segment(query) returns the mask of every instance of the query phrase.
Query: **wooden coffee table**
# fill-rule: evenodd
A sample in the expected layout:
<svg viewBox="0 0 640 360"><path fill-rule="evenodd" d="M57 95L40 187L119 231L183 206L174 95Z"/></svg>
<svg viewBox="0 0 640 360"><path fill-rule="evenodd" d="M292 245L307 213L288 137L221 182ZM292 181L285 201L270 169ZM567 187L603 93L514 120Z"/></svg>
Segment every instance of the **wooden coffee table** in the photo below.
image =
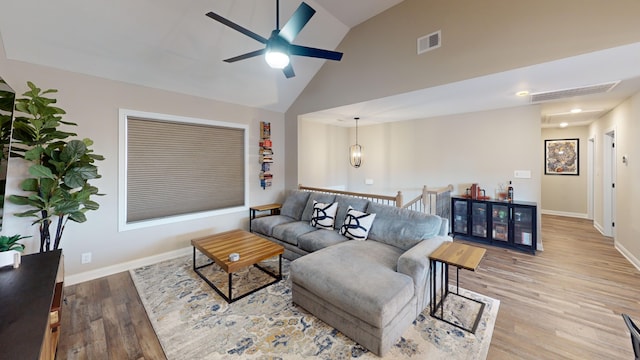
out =
<svg viewBox="0 0 640 360"><path fill-rule="evenodd" d="M284 251L284 247L243 230L233 230L192 240L193 252L193 270L221 296L229 303L234 302L277 282L282 279L282 255ZM235 298L232 295L232 278L233 273L252 265L256 267L276 280L261 286ZM220 266L228 275L228 296L224 293L199 270L205 267L211 266L214 264ZM257 263L275 256L279 256L279 273L275 274ZM196 266L196 249L209 258L212 262L202 265ZM230 261L228 255L232 253L237 253L241 256L238 261Z"/></svg>
<svg viewBox="0 0 640 360"><path fill-rule="evenodd" d="M460 268L472 271L476 270L486 251L485 249L456 242L445 242L429 255L430 263L430 279L431 293L430 310L431 316L435 318L467 331L474 334L484 309L485 304L479 301L459 294L459 272ZM480 308L473 325L471 328L465 328L459 325L444 319L444 302L449 294L448 284L449 280L448 265L456 266L456 295L481 304ZM436 302L437 298L436 289L436 280L437 276L436 272L438 263L441 265L441 284L440 289L441 297L439 302ZM441 313L438 315L438 307Z"/></svg>

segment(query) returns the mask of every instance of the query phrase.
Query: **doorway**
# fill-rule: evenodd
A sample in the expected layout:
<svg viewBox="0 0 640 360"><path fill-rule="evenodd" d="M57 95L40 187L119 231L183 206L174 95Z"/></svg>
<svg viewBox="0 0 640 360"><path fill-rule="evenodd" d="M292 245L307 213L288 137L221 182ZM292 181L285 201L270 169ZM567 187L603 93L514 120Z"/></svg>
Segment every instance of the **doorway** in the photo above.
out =
<svg viewBox="0 0 640 360"><path fill-rule="evenodd" d="M595 138L589 138L587 144L587 164L588 162L587 171L587 217L590 221L594 219L594 178L595 156Z"/></svg>
<svg viewBox="0 0 640 360"><path fill-rule="evenodd" d="M606 236L610 236L615 238L615 194L616 164L615 131L611 130L606 132L603 140L603 197L603 234Z"/></svg>

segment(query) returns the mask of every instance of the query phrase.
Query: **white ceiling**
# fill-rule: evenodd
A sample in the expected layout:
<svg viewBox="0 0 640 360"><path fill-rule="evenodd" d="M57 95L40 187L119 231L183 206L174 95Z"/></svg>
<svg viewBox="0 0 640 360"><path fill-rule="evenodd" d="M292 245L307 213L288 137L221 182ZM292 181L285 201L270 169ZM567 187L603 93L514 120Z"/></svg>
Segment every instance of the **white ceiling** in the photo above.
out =
<svg viewBox="0 0 640 360"><path fill-rule="evenodd" d="M234 103L282 112L286 111L321 67L325 60L297 57L291 59L297 76L287 80L280 71L269 68L260 56L228 65L223 59L261 48L261 44L205 16L206 12L213 11L265 37L275 28L275 0L222 0L216 1L194 0L173 1L167 0L99 0L93 1L71 0L46 1L36 0L0 1L0 32L8 58L126 82ZM441 115L526 105L529 99L512 96L516 91L526 89L532 92L550 91L623 80L611 93L555 101L542 104L543 126L551 126L563 121L584 124L613 108L630 95L640 90L640 44L621 47L414 92L342 107L306 115L308 119L352 127L354 121L345 121L357 116L362 117L362 124L423 118ZM350 28L401 2L401 0L306 0L317 12L294 43L334 50ZM280 19L282 26L299 4L300 0L281 0ZM566 114L575 105L586 110L580 115Z"/></svg>
<svg viewBox="0 0 640 360"><path fill-rule="evenodd" d="M620 81L611 91L605 93L566 98L540 103L542 115L542 127L558 126L562 122L566 122L571 126L588 124L609 111L630 96L640 91L640 43L636 43L555 61L513 70L389 97L335 108L304 115L303 119L341 126L355 126L354 116L360 118L359 126L365 126L369 124L427 118L437 116L530 105L530 96L522 97L515 96L516 92L527 90L531 93L535 93L570 89L611 82ZM575 108L583 109L582 113L574 114L569 111Z"/></svg>
<svg viewBox="0 0 640 360"><path fill-rule="evenodd" d="M116 80L239 104L285 112L326 60L298 57L291 59L297 76L287 80L281 72L269 68L261 56L232 64L224 63L224 59L264 47L260 43L205 16L211 10L267 38L276 25L276 0L221 0L217 1L195 0L97 0L93 1L75 0L44 1L40 0L0 1L0 31L8 58ZM334 50L350 28L400 2L402 0L306 0L317 12L295 40L296 44ZM281 0L280 21L282 27L300 4L300 0Z"/></svg>

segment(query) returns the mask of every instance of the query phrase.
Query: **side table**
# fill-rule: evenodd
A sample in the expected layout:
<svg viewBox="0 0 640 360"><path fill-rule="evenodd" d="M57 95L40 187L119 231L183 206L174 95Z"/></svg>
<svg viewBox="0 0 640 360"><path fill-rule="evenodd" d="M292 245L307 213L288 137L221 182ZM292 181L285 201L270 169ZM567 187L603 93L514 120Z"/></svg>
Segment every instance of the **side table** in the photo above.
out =
<svg viewBox="0 0 640 360"><path fill-rule="evenodd" d="M430 263L430 281L431 291L430 312L431 316L452 325L462 329L471 333L475 332L484 309L485 304L479 301L459 294L459 272L460 268L472 271L476 270L486 251L485 249L455 242L445 242L437 249L429 255ZM448 282L449 284L449 273L448 268L449 264L456 267L456 295L480 304L480 309L471 328L466 328L460 325L444 319L444 303L449 293ZM440 301L437 303L436 284L437 275L436 272L438 263L441 269L440 278ZM437 313L439 308L440 314Z"/></svg>
<svg viewBox="0 0 640 360"><path fill-rule="evenodd" d="M257 216L258 211L259 212L263 212L268 211L271 213L268 215L277 215L280 213L280 209L282 205L278 203L272 203L274 204L270 204L255 206L250 207L249 212L250 217L249 222L249 230L251 233L251 220L255 219Z"/></svg>

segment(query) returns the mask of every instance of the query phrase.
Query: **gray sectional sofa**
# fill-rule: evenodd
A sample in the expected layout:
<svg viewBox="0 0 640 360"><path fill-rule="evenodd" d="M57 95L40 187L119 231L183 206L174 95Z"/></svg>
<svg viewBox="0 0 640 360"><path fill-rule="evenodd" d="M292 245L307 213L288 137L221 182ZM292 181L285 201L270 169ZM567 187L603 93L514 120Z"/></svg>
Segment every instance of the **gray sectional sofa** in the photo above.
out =
<svg viewBox="0 0 640 360"><path fill-rule="evenodd" d="M252 231L285 247L285 257L293 261L290 268L293 302L340 331L374 353L382 356L396 343L406 329L428 305L430 296L428 255L444 242L452 240L448 235L448 220L440 217L380 204L363 199L346 196L312 192L292 191L283 204L280 214L253 219L251 225ZM367 240L351 240L339 233L349 207L359 211L376 215L370 227ZM333 230L319 229L311 225L311 219L314 212L314 200L319 203L338 203Z"/></svg>

